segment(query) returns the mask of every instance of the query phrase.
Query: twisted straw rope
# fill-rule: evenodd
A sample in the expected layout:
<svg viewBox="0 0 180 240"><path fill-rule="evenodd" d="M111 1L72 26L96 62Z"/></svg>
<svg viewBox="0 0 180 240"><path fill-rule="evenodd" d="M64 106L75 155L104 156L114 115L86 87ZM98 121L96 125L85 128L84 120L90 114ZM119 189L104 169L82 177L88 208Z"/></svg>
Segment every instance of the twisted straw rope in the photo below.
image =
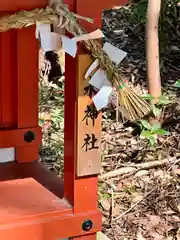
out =
<svg viewBox="0 0 180 240"><path fill-rule="evenodd" d="M32 25L36 24L36 21L46 23L52 23L59 20L59 27L64 28L75 36L77 36L88 33L88 32L77 23L77 19L81 19L89 22L93 21L89 18L83 17L77 14L70 12L66 4L58 3L54 8L47 7L43 9L34 9L30 11L20 11L12 15L0 18L0 32L4 32L13 29L20 29L24 27L28 27ZM90 50L93 56L94 57L99 59L101 67L106 69L108 74L109 79L110 79L112 83L112 74L113 74L118 86L119 84L119 73L118 68L116 68L106 53L102 49L101 44L96 40L89 40L84 42L88 50Z"/></svg>
<svg viewBox="0 0 180 240"><path fill-rule="evenodd" d="M14 14L9 16L5 16L1 18L0 19L0 32L4 32L13 29L19 29L33 25L37 22L35 21L41 21L45 23L52 22L56 19L53 9L52 9L48 7L44 9L34 9L30 11L20 11Z"/></svg>

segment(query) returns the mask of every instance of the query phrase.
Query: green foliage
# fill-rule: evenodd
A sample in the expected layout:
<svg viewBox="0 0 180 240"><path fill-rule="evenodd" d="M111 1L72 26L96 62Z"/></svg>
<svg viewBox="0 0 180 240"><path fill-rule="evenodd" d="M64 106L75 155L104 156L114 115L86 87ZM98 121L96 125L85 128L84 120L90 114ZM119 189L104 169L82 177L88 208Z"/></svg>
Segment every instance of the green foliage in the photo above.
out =
<svg viewBox="0 0 180 240"><path fill-rule="evenodd" d="M160 55L161 61L162 61L164 54L165 51L168 44L168 40L170 35L174 33L175 30L176 32L175 24L178 20L177 2L178 4L179 0L178 0L162 0L161 12L159 22L159 39ZM163 64L162 65L163 67Z"/></svg>
<svg viewBox="0 0 180 240"><path fill-rule="evenodd" d="M157 137L158 135L162 136L163 135L167 135L168 133L167 131L161 128L161 124L159 123L155 123L157 124L151 125L148 121L144 120L142 120L140 121L142 132L141 130L141 135L139 135L143 138L147 139L152 147L153 146L154 146L156 142Z"/></svg>
<svg viewBox="0 0 180 240"><path fill-rule="evenodd" d="M64 113L62 108L58 109L55 109L53 110L51 115L52 119L52 124L53 122L52 127L56 130L61 129L61 126L64 120Z"/></svg>
<svg viewBox="0 0 180 240"><path fill-rule="evenodd" d="M161 109L154 105L152 105L152 111L155 117L159 116L161 113Z"/></svg>
<svg viewBox="0 0 180 240"><path fill-rule="evenodd" d="M105 193L104 192L103 197L107 199L111 198L111 194L107 193Z"/></svg>
<svg viewBox="0 0 180 240"><path fill-rule="evenodd" d="M138 1L134 1L135 3L134 7L133 5L131 20L132 21L134 22L135 21L139 23L140 24L145 24L146 20L147 11L148 1L149 0L140 0Z"/></svg>
<svg viewBox="0 0 180 240"><path fill-rule="evenodd" d="M177 19L178 15L177 10L177 5L179 1L180 0L162 0L161 8L160 21L160 25L164 26L165 23L168 28L169 30L172 26L173 21ZM147 10L148 4L148 0L133 0L134 4L132 10L132 15L131 20L135 20L139 23L142 24L146 23ZM164 30L167 31L167 29ZM171 30L172 32L172 29Z"/></svg>
<svg viewBox="0 0 180 240"><path fill-rule="evenodd" d="M39 122L42 127L43 131L43 144L40 148L40 154L44 162L52 169L62 173L63 171L63 165L64 143L64 103L63 86L59 87L44 81L40 78L39 85L39 107L40 113L48 113L49 117L48 121L41 119L40 118Z"/></svg>
<svg viewBox="0 0 180 240"><path fill-rule="evenodd" d="M180 88L180 79L176 81L175 86L178 88Z"/></svg>
<svg viewBox="0 0 180 240"><path fill-rule="evenodd" d="M161 128L161 124L159 123L152 125L147 121L145 120L140 120L141 132L141 137L148 139L149 142L152 146L155 145L156 141L158 135L165 135L169 133L165 130ZM172 100L170 96L166 94L164 94L160 96L157 103L155 104L152 103L152 112L155 117L159 116L163 107L166 106L172 102ZM154 97L150 94L145 94L141 96L145 100L153 102Z"/></svg>
<svg viewBox="0 0 180 240"><path fill-rule="evenodd" d="M145 94L141 96L143 99L148 100L153 100L154 99L152 95L150 94Z"/></svg>
<svg viewBox="0 0 180 240"><path fill-rule="evenodd" d="M157 103L156 104L152 104L152 113L153 113L155 117L160 115L162 107L166 106L171 103L171 101L170 96L163 94L165 95L161 95L159 98ZM143 99L151 101L154 99L152 95L150 94L145 94L141 96Z"/></svg>
<svg viewBox="0 0 180 240"><path fill-rule="evenodd" d="M151 126L150 123L145 120L141 120L140 123L141 121L142 126L144 129L151 130Z"/></svg>
<svg viewBox="0 0 180 240"><path fill-rule="evenodd" d="M123 192L129 195L132 195L132 193L136 192L136 186L135 185L131 185L129 186L125 186L120 190Z"/></svg>
<svg viewBox="0 0 180 240"><path fill-rule="evenodd" d="M165 106L171 103L170 96L166 95L161 95L158 100L158 103L155 105L160 106L162 106L160 107Z"/></svg>
<svg viewBox="0 0 180 240"><path fill-rule="evenodd" d="M164 94L159 97L157 105L160 106L164 106L170 104L171 102L170 96L166 94ZM152 101L154 98L151 94L145 94L140 96L142 97L142 98L146 100Z"/></svg>

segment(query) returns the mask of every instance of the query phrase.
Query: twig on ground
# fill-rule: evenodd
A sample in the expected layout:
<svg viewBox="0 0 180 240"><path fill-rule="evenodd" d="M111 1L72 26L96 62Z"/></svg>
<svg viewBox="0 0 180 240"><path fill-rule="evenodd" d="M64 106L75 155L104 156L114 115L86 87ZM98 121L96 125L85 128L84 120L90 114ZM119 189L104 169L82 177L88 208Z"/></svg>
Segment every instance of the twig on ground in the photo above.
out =
<svg viewBox="0 0 180 240"><path fill-rule="evenodd" d="M99 177L99 180L103 180L115 177L119 175L127 174L127 173L132 172L137 169L134 167L125 167L123 168L122 168L106 173Z"/></svg>
<svg viewBox="0 0 180 240"><path fill-rule="evenodd" d="M144 196L131 207L119 216L114 219L114 221L115 221L121 218L125 215L130 212L140 203L152 193L156 188L157 187L154 188L149 192L144 195L146 196Z"/></svg>
<svg viewBox="0 0 180 240"><path fill-rule="evenodd" d="M112 188L111 193L111 225L112 225L114 214L114 193Z"/></svg>
<svg viewBox="0 0 180 240"><path fill-rule="evenodd" d="M129 167L126 167L122 168L106 173L99 177L100 182L102 180L103 180L119 176L120 175L126 174L126 178L131 176L142 170L146 170L159 167L162 166L169 165L167 164L172 164L177 160L175 159L177 158L173 157L169 159L165 159L160 161L155 161L149 162L138 164L133 165L129 165ZM123 178L124 180L124 175Z"/></svg>
<svg viewBox="0 0 180 240"><path fill-rule="evenodd" d="M172 163L168 169L167 172L169 172L173 167L174 166L178 163L180 162L180 159L175 160L177 161L172 162Z"/></svg>
<svg viewBox="0 0 180 240"><path fill-rule="evenodd" d="M122 153L115 153L113 154L109 154L104 156L104 158L109 158L121 156Z"/></svg>

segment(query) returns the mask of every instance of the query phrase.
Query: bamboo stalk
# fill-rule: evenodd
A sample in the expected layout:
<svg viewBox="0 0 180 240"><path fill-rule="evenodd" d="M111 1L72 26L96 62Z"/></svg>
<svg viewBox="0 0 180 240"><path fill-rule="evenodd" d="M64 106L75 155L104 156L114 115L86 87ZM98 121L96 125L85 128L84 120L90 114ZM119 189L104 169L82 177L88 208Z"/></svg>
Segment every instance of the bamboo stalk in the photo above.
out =
<svg viewBox="0 0 180 240"><path fill-rule="evenodd" d="M161 4L161 0L149 0L148 3L147 17L146 30L147 42L146 49L147 59L148 75L149 93L152 95L154 99L154 103L156 103L161 94L161 81L160 77L159 56L159 48L158 27L158 23L160 14Z"/></svg>

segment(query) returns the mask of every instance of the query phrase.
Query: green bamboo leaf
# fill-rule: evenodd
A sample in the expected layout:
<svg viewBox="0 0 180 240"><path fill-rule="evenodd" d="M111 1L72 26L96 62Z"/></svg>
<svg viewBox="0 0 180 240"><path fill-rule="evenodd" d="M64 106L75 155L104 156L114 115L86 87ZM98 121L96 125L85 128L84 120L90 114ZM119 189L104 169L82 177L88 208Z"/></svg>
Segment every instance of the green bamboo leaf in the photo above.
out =
<svg viewBox="0 0 180 240"><path fill-rule="evenodd" d="M180 88L180 79L176 81L175 86L179 88Z"/></svg>
<svg viewBox="0 0 180 240"><path fill-rule="evenodd" d="M153 100L153 96L150 94L145 94L141 96L143 99L148 100Z"/></svg>
<svg viewBox="0 0 180 240"><path fill-rule="evenodd" d="M161 135L162 136L170 134L169 133L169 132L163 129L157 129L157 130L152 133L154 134Z"/></svg>
<svg viewBox="0 0 180 240"><path fill-rule="evenodd" d="M157 123L153 125L151 131L152 135L153 134L157 132L157 130L161 129L161 124L159 123Z"/></svg>
<svg viewBox="0 0 180 240"><path fill-rule="evenodd" d="M141 134L141 137L148 138L152 135L151 131L145 130L143 130Z"/></svg>
<svg viewBox="0 0 180 240"><path fill-rule="evenodd" d="M152 109L154 116L159 116L161 112L161 110L154 105L153 104Z"/></svg>
<svg viewBox="0 0 180 240"><path fill-rule="evenodd" d="M151 130L152 127L151 126L149 122L145 120L142 120L140 121L142 125L145 129Z"/></svg>
<svg viewBox="0 0 180 240"><path fill-rule="evenodd" d="M163 95L159 97L159 101L158 101L157 105L166 105L171 103L170 98L169 100L169 96L165 96Z"/></svg>
<svg viewBox="0 0 180 240"><path fill-rule="evenodd" d="M152 147L153 146L154 146L156 142L156 140L154 136L149 136L148 139Z"/></svg>

